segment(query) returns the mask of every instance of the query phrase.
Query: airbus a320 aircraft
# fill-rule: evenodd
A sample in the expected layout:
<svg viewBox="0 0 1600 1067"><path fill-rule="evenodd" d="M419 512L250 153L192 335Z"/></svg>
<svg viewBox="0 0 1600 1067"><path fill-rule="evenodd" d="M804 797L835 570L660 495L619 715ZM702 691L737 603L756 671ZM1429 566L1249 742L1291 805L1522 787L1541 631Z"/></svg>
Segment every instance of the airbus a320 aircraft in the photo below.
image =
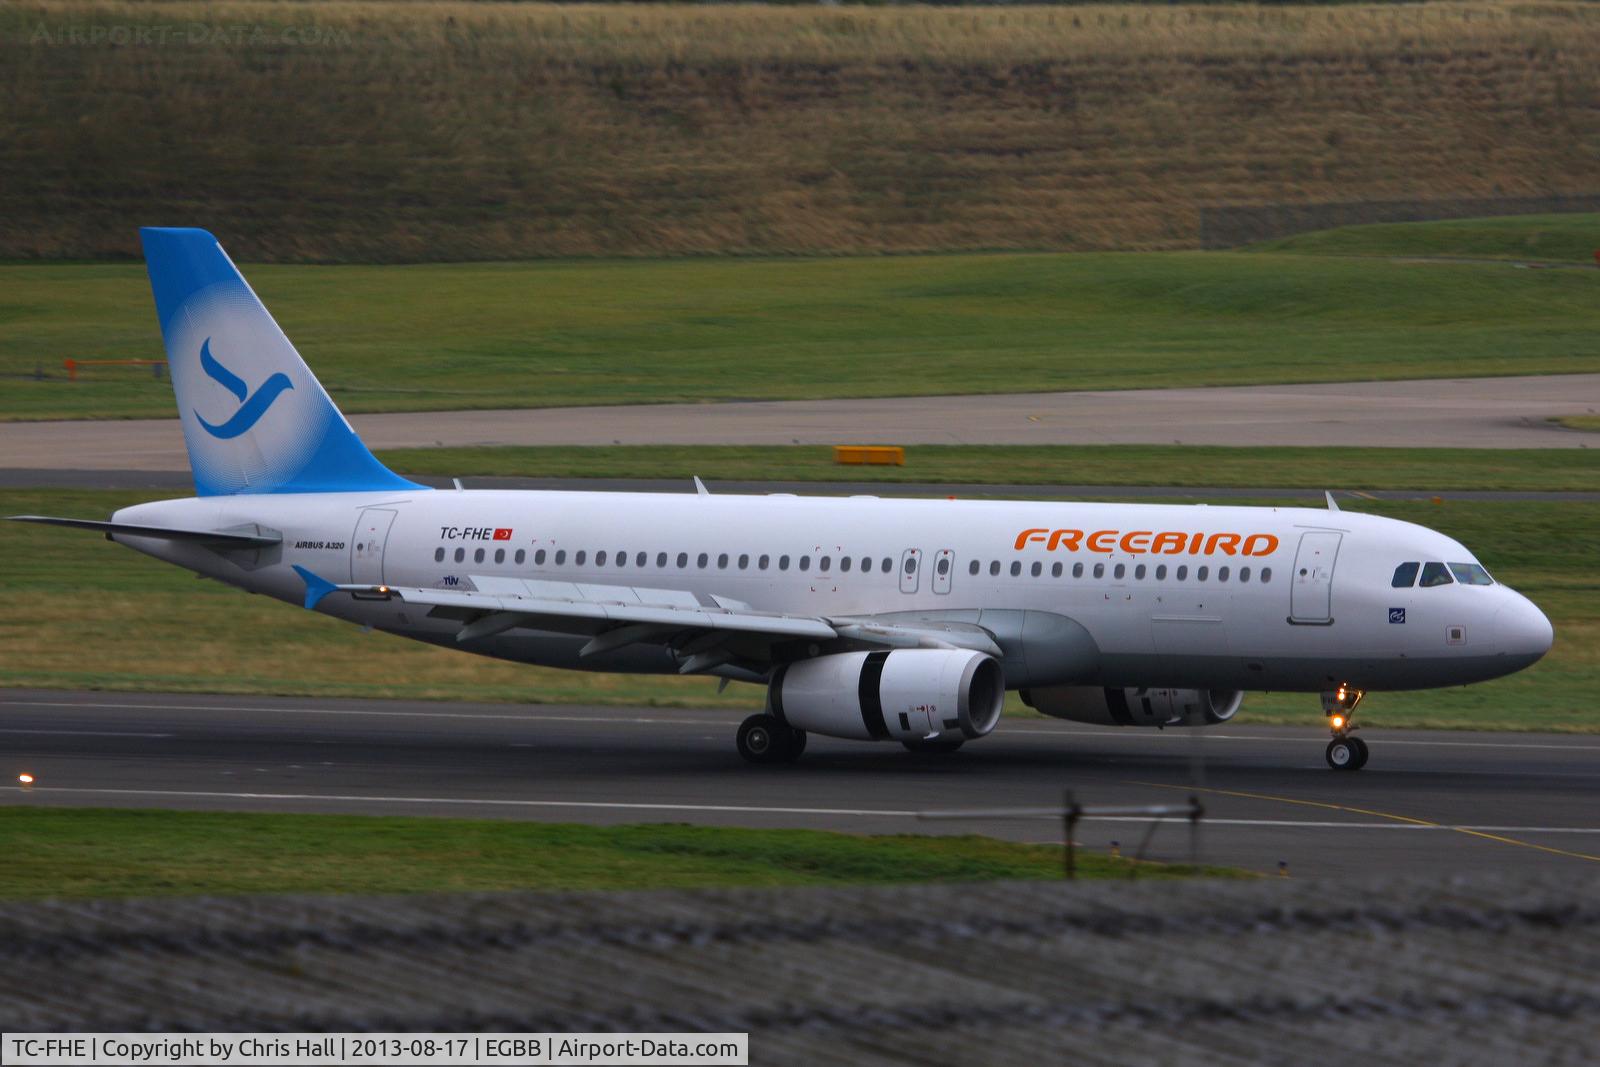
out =
<svg viewBox="0 0 1600 1067"><path fill-rule="evenodd" d="M1464 545L1416 524L1329 509L743 496L653 494L431 490L391 473L371 455L214 238L204 230L152 228L141 233L198 497L124 507L109 522L29 516L20 519L101 530L108 539L237 587L413 639L513 661L596 671L713 675L767 686L767 708L738 727L737 750L755 764L794 761L811 733L945 753L995 730L1008 688L1043 714L1088 723L1142 727L1218 724L1234 717L1246 689L1318 692L1332 736L1325 755L1331 768L1358 770L1369 756L1351 717L1366 690L1448 687L1506 675L1535 663L1552 645L1552 625L1531 601L1493 580Z"/></svg>

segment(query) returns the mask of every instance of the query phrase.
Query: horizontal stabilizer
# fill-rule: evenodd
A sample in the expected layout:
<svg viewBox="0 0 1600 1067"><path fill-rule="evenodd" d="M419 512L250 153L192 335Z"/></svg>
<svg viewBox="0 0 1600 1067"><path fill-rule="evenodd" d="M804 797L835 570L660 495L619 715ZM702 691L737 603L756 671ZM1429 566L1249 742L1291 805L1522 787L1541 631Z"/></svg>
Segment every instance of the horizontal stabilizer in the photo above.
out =
<svg viewBox="0 0 1600 1067"><path fill-rule="evenodd" d="M14 521L96 530L110 535L114 534L170 540L199 542L220 546L243 548L269 547L281 543L281 537L276 534L254 534L235 532L173 528L81 519L27 515L9 516Z"/></svg>

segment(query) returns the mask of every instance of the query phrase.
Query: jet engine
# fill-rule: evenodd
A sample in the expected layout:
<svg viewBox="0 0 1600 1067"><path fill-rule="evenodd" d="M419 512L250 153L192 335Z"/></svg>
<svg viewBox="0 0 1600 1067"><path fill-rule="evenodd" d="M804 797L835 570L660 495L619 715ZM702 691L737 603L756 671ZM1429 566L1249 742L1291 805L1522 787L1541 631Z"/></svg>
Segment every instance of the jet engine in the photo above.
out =
<svg viewBox="0 0 1600 1067"><path fill-rule="evenodd" d="M782 667L769 686L770 711L792 728L847 739L953 743L990 734L999 720L1006 690L999 661L981 652L964 650L900 649L888 651L840 653L797 662Z"/></svg>
<svg viewBox="0 0 1600 1067"><path fill-rule="evenodd" d="M1225 722L1234 716L1242 703L1243 693L1238 691L1155 688L1110 688L1061 686L1021 691L1022 700L1029 706L1049 716L1090 724L1129 726L1166 726L1207 725Z"/></svg>

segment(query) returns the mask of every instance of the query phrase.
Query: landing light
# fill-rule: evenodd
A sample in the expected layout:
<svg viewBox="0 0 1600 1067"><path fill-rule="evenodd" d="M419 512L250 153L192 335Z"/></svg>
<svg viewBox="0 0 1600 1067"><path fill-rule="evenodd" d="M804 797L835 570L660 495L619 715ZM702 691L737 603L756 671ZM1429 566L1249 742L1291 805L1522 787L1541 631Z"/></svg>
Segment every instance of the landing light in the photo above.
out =
<svg viewBox="0 0 1600 1067"><path fill-rule="evenodd" d="M18 776L18 783L24 788L30 787L34 782L34 776L28 773L23 773Z"/></svg>
<svg viewBox="0 0 1600 1067"><path fill-rule="evenodd" d="M1342 729L1345 723L1345 720L1343 716L1336 715L1331 717L1331 726L1336 730ZM1341 692L1341 699L1342 697L1342 690Z"/></svg>

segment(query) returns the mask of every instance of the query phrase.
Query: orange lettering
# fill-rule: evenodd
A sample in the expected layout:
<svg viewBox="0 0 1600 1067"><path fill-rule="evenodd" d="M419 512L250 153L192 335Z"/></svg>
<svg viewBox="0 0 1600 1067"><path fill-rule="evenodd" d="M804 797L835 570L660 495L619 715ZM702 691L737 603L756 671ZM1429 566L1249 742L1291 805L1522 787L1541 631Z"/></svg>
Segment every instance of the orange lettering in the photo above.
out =
<svg viewBox="0 0 1600 1067"><path fill-rule="evenodd" d="M1120 545L1123 551L1133 555L1148 551L1148 541L1153 533L1149 531L1134 531L1126 534L1121 538Z"/></svg>
<svg viewBox="0 0 1600 1067"><path fill-rule="evenodd" d="M1067 550L1076 551L1082 538L1082 531L1076 530L1056 530L1051 535L1047 547L1049 551L1055 551L1064 546Z"/></svg>
<svg viewBox="0 0 1600 1067"><path fill-rule="evenodd" d="M1088 535L1087 548L1092 552L1111 554L1114 550L1117 531L1101 530Z"/></svg>
<svg viewBox="0 0 1600 1067"><path fill-rule="evenodd" d="M1204 535L1198 532L1193 534L1189 542L1188 553L1192 555L1199 553Z"/></svg>
<svg viewBox="0 0 1600 1067"><path fill-rule="evenodd" d="M1183 551L1186 541L1186 536L1180 532L1163 532L1156 535L1150 549L1151 553L1170 554L1178 554Z"/></svg>
<svg viewBox="0 0 1600 1067"><path fill-rule="evenodd" d="M1230 556L1235 554L1241 539L1240 535L1233 533L1214 533L1207 539L1205 554L1213 554L1219 551Z"/></svg>
<svg viewBox="0 0 1600 1067"><path fill-rule="evenodd" d="M1017 537L1014 548L1019 551L1023 550L1028 543L1036 541L1044 541L1049 531L1042 528L1023 530Z"/></svg>
<svg viewBox="0 0 1600 1067"><path fill-rule="evenodd" d="M1251 535L1244 540L1242 554L1248 556L1262 556L1269 555L1275 552L1279 545L1279 539L1275 535L1258 533ZM1254 547L1259 543L1259 547Z"/></svg>

